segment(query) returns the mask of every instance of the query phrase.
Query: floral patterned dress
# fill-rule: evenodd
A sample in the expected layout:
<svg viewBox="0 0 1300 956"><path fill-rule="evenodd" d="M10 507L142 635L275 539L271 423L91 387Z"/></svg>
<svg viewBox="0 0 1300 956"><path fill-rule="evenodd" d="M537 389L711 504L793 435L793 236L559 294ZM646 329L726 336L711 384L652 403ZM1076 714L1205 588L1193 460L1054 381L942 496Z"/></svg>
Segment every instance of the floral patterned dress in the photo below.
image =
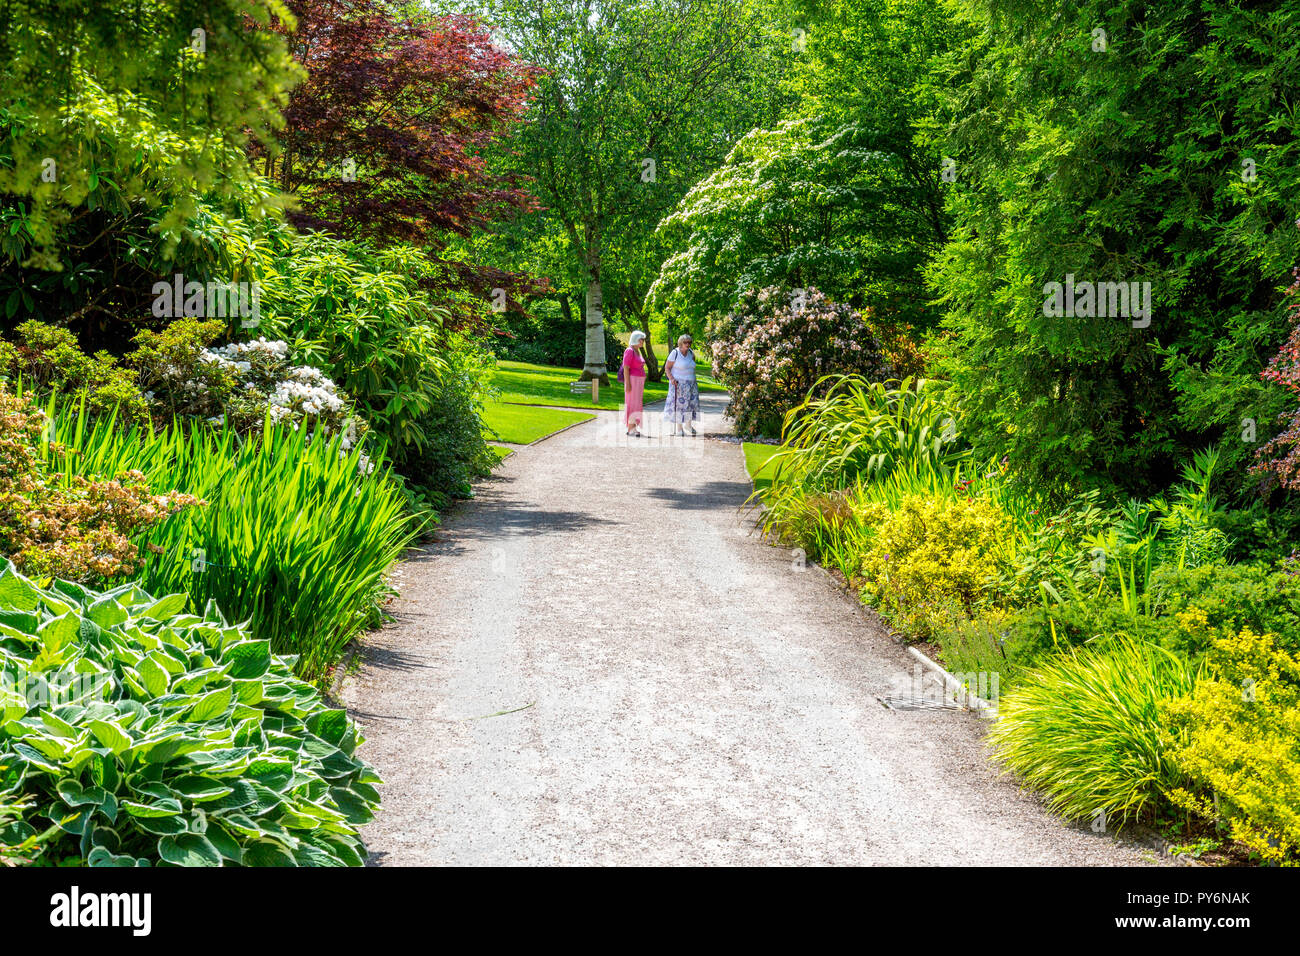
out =
<svg viewBox="0 0 1300 956"><path fill-rule="evenodd" d="M699 391L696 376L696 363L693 351L689 350L684 354L675 349L667 357L665 364L672 362L671 378L663 414L664 421L671 424L680 425L700 420Z"/></svg>

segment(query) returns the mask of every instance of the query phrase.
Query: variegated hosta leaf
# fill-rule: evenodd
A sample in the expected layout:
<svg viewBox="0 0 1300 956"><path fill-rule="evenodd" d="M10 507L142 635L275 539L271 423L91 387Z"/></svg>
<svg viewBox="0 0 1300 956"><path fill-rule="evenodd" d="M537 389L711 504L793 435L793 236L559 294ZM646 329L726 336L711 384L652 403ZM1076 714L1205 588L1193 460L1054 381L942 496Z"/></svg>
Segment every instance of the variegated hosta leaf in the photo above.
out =
<svg viewBox="0 0 1300 956"><path fill-rule="evenodd" d="M355 829L372 818L378 803L375 772L352 755L360 737L345 712L325 706L313 687L292 675L292 660L272 654L268 643L229 623L211 603L200 616L188 613L184 594L155 599L131 583L101 594L65 581L44 590L0 561L0 815L0 825L31 857L44 848L63 856L79 854L92 866L185 865L361 865L365 854Z"/></svg>

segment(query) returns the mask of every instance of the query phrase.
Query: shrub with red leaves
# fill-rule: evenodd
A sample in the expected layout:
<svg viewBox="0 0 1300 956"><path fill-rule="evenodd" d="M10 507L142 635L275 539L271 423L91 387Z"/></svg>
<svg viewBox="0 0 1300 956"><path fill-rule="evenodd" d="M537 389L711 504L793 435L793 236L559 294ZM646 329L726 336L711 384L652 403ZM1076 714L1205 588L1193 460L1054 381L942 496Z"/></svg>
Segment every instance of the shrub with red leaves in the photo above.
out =
<svg viewBox="0 0 1300 956"><path fill-rule="evenodd" d="M1257 463L1251 472L1268 476L1272 482L1290 490L1300 490L1300 404L1294 410L1283 414L1280 420L1284 425L1283 431L1259 450ZM1294 281L1288 292L1296 299L1290 307L1295 324L1292 334L1260 376L1264 380L1281 386L1300 398L1300 267L1293 270Z"/></svg>
<svg viewBox="0 0 1300 956"><path fill-rule="evenodd" d="M308 79L291 93L278 155L261 154L263 170L302 203L289 217L300 228L321 229L342 237L427 244L438 250L447 234L465 235L494 221L535 207L535 199L518 183L491 170L484 154L525 111L534 70L495 44L485 25L466 15L413 15L376 0L289 0L298 28L287 35L291 54L307 69ZM450 262L461 285L478 291L499 286L513 293L529 285L523 277L480 266Z"/></svg>

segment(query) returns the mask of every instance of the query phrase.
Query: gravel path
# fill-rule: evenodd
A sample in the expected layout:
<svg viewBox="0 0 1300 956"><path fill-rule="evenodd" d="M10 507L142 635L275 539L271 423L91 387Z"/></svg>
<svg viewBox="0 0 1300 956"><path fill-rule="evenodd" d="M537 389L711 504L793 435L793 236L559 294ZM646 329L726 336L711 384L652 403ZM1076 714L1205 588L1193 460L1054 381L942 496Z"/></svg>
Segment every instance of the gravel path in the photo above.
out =
<svg viewBox="0 0 1300 956"><path fill-rule="evenodd" d="M375 864L1136 864L1152 855L1060 822L988 764L981 741L982 721L964 712L887 710L877 697L915 692L915 665L903 650L835 591L825 577L751 535L737 509L750 491L740 446L704 436L724 432L722 395L705 395L702 437L625 439L612 412L521 451L449 518L438 540L401 567L395 624L367 638L360 672L345 683L342 698L369 738L361 751L385 779L383 811L364 834Z"/></svg>

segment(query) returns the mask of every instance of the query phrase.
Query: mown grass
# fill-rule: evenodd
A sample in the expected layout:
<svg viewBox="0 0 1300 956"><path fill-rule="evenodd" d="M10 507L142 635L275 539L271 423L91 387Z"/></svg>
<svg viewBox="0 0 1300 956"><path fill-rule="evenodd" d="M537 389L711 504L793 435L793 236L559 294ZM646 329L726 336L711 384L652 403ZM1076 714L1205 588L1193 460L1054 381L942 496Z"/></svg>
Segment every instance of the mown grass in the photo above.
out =
<svg viewBox="0 0 1300 956"><path fill-rule="evenodd" d="M743 447L746 469L753 482L756 492L771 485L772 471L770 460L782 446L762 443L744 442Z"/></svg>
<svg viewBox="0 0 1300 956"><path fill-rule="evenodd" d="M487 436L490 440L526 445L562 430L574 424L593 419L594 415L545 407L511 404L494 401L486 404L482 414Z"/></svg>

